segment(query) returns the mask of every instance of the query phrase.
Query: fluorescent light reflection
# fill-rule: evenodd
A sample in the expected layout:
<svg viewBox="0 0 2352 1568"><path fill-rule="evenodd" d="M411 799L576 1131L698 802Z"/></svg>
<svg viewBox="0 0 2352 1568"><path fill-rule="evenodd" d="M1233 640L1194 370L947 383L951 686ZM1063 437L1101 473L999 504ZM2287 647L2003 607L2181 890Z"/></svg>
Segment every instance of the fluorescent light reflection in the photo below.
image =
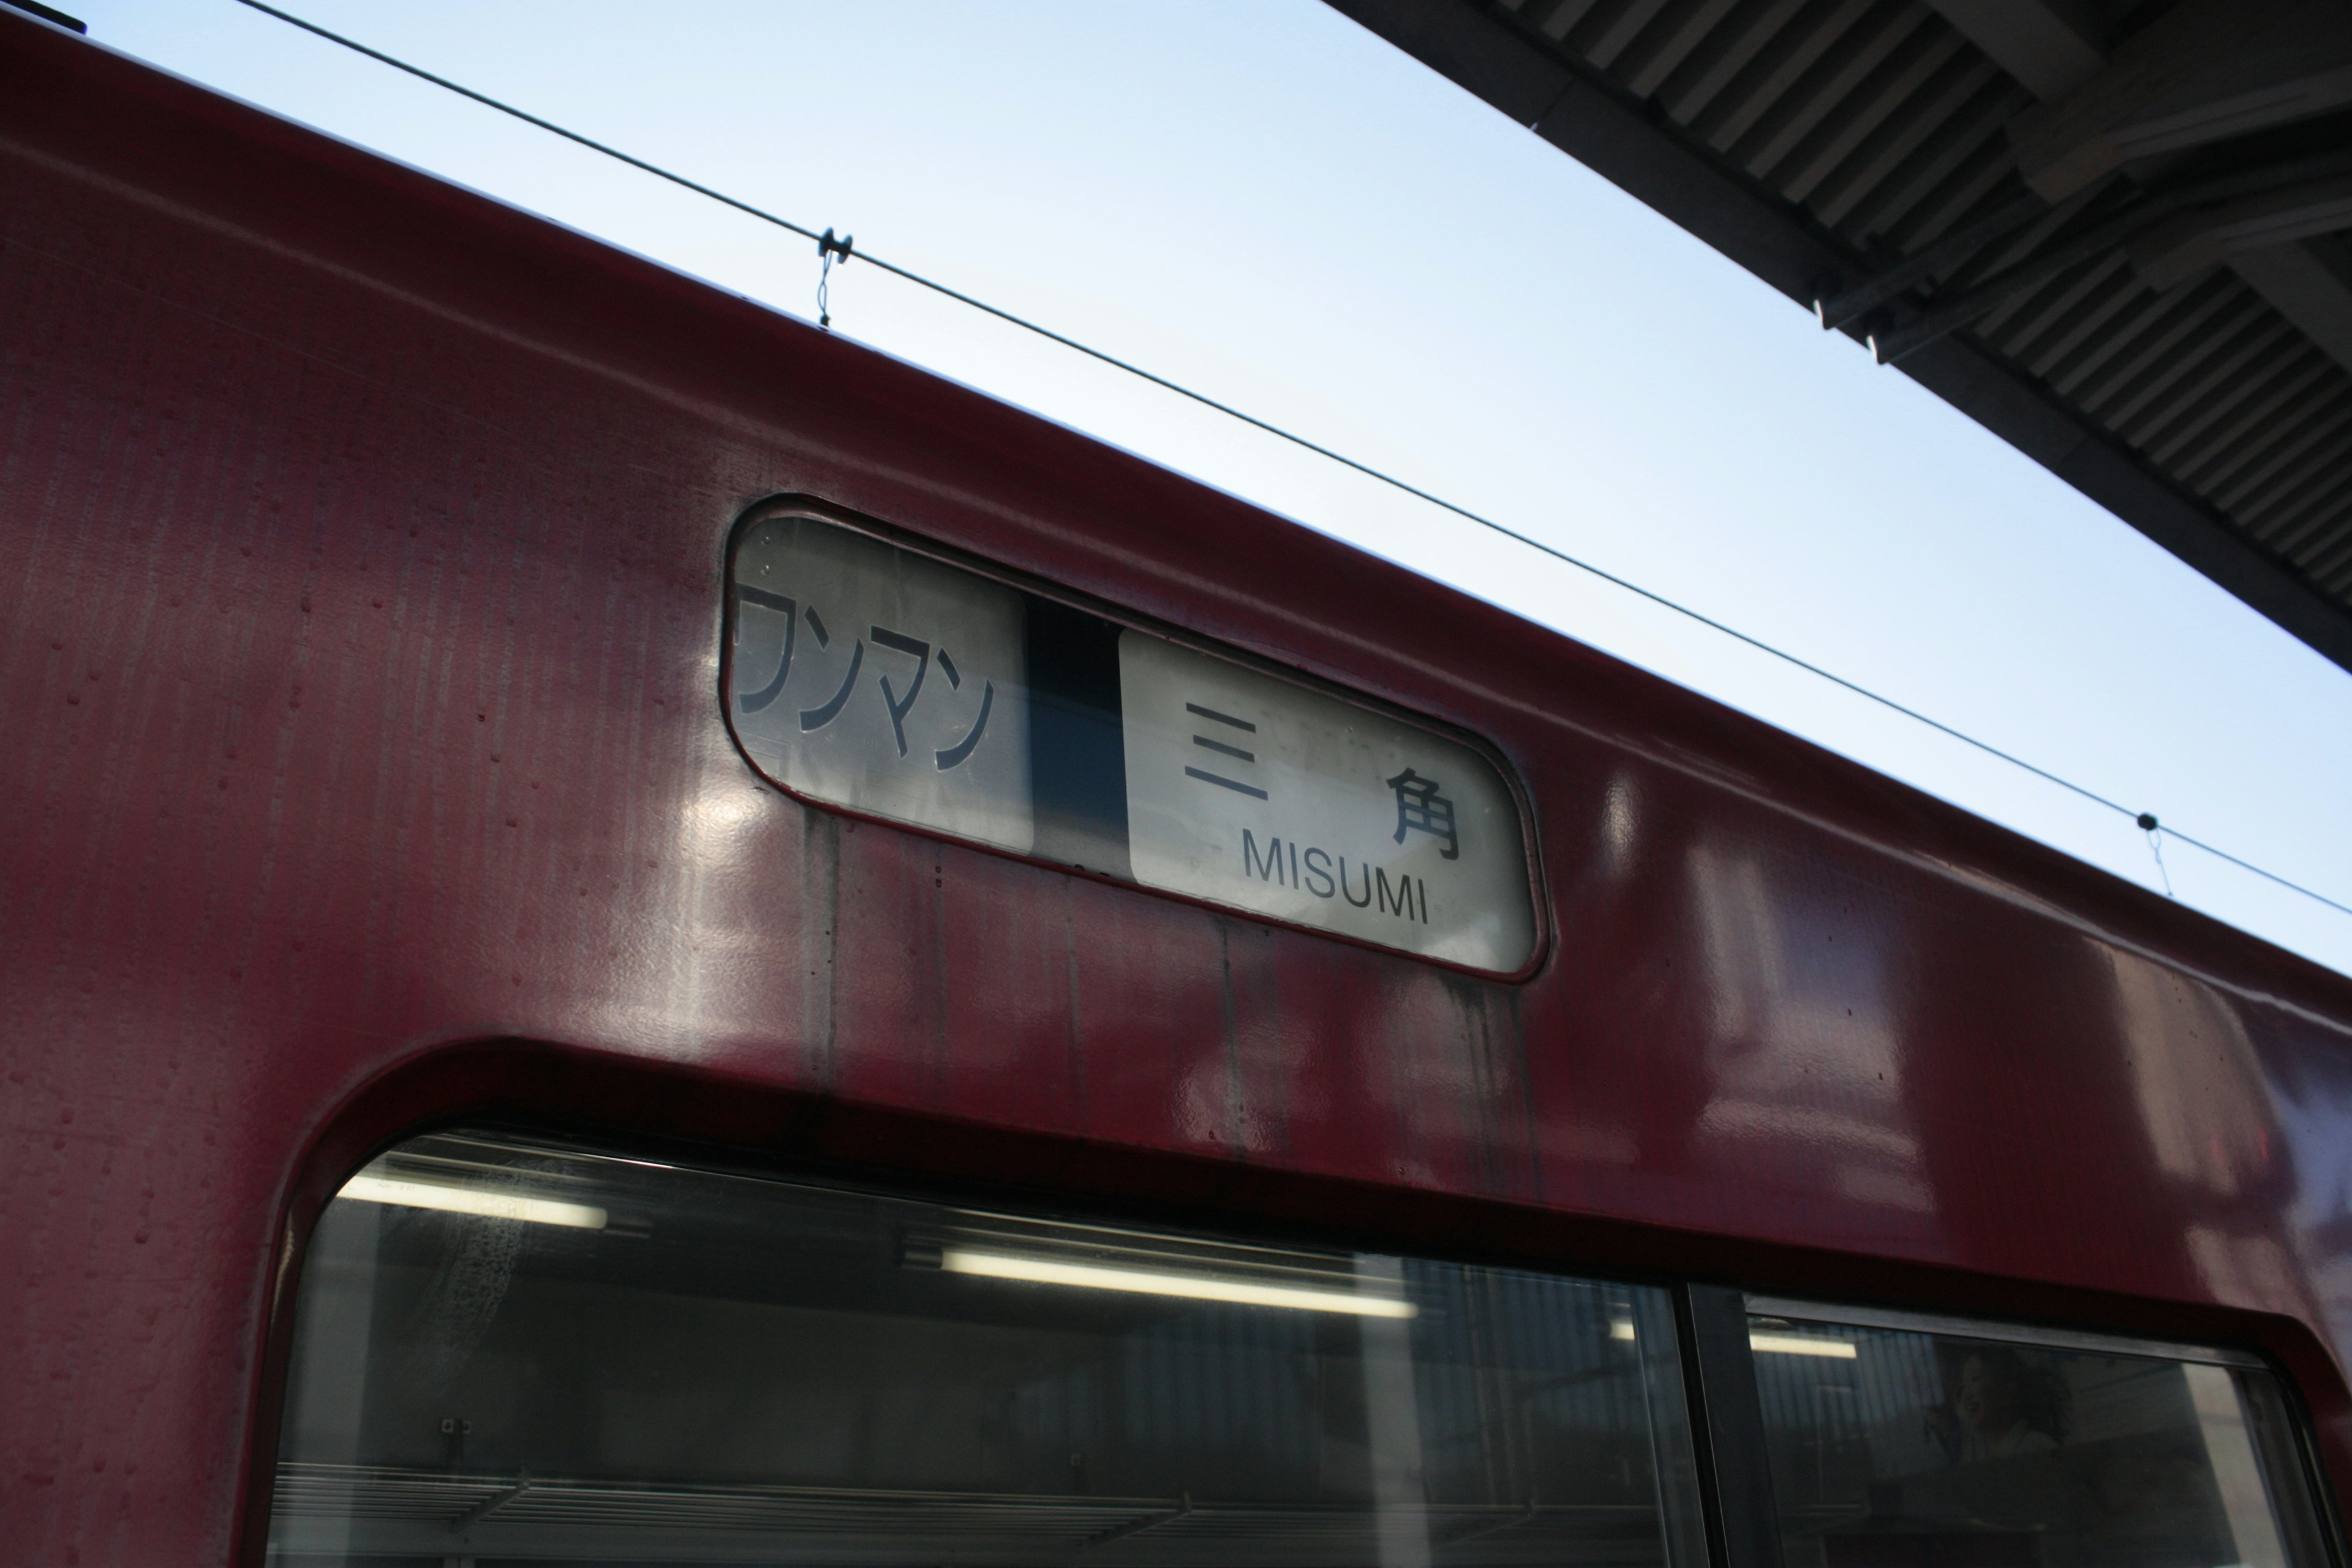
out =
<svg viewBox="0 0 2352 1568"><path fill-rule="evenodd" d="M1619 1342L1633 1342L1636 1338L1636 1331L1632 1321L1625 1319L1616 1319L1610 1321L1610 1339Z"/></svg>
<svg viewBox="0 0 2352 1568"><path fill-rule="evenodd" d="M338 1198L600 1231L607 1226L607 1212L599 1207L431 1182L362 1174L352 1177L337 1194Z"/></svg>
<svg viewBox="0 0 2352 1568"><path fill-rule="evenodd" d="M1853 1360L1857 1358L1857 1348L1853 1342L1790 1334L1766 1332L1751 1332L1748 1343L1754 1352L1808 1356L1829 1359Z"/></svg>
<svg viewBox="0 0 2352 1568"><path fill-rule="evenodd" d="M1351 1291L1257 1283L1235 1279L1082 1264L1015 1254L950 1246L941 1249L940 1268L945 1272L996 1279L1240 1304L1343 1313L1376 1318L1410 1319L1417 1316L1417 1305L1397 1299Z"/></svg>

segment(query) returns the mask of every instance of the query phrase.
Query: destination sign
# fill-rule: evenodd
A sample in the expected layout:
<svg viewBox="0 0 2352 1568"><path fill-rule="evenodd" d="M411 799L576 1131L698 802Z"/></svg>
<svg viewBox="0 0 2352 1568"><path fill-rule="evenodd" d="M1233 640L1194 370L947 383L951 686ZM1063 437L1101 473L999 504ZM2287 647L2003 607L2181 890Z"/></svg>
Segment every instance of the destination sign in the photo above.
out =
<svg viewBox="0 0 2352 1568"><path fill-rule="evenodd" d="M732 648L728 666L729 711L739 742L764 775L798 795L1028 854L1034 838L1022 594L842 527L789 515L756 525L740 540L734 559Z"/></svg>
<svg viewBox="0 0 2352 1568"><path fill-rule="evenodd" d="M1317 930L1489 972L1516 973L1534 955L1536 931L1520 811L1500 772L1476 749L1371 708L1005 585L834 523L782 513L743 528L733 551L724 699L738 744L763 776L797 795Z"/></svg>

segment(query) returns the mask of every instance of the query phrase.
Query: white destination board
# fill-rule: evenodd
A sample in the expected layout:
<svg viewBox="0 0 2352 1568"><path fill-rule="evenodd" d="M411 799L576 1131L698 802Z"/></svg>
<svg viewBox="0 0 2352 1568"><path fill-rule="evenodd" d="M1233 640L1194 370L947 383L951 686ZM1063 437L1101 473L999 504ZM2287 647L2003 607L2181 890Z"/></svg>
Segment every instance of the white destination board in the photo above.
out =
<svg viewBox="0 0 2352 1568"><path fill-rule="evenodd" d="M1536 936L1517 803L1492 763L1468 747L1357 705L1129 629L1119 640L1130 858L1138 882L1486 971L1516 972L1533 956Z"/></svg>
<svg viewBox="0 0 2352 1568"><path fill-rule="evenodd" d="M740 743L764 774L807 797L1026 854L1034 841L1023 596L1017 591L845 528L785 515L754 524L740 537L735 552L733 644L729 663L729 711Z"/></svg>
<svg viewBox="0 0 2352 1568"><path fill-rule="evenodd" d="M1023 591L841 525L785 511L747 523L734 543L723 700L740 746L761 774L802 797L1405 952L1504 974L1521 971L1536 953L1536 925L1519 807L1501 773L1479 751L1378 710Z"/></svg>

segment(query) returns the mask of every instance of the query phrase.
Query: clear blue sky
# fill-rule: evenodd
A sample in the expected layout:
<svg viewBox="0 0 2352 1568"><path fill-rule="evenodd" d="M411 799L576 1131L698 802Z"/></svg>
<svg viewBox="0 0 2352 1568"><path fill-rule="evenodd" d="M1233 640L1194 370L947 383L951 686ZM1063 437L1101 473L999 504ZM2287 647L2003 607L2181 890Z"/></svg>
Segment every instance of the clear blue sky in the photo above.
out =
<svg viewBox="0 0 2352 1568"><path fill-rule="evenodd" d="M2352 679L2011 449L1604 182L1314 0L1188 0L1183 5L593 0L280 0L288 9L877 252L1305 433L1727 621L2241 855L2352 902ZM1108 439L1558 628L2143 884L2160 886L2147 841L2129 822L1503 539L855 264L834 277L835 330ZM804 243L221 0L77 0L94 39L800 315L814 316L816 258ZM2352 922L2173 842L2165 860L2182 900L2352 973Z"/></svg>

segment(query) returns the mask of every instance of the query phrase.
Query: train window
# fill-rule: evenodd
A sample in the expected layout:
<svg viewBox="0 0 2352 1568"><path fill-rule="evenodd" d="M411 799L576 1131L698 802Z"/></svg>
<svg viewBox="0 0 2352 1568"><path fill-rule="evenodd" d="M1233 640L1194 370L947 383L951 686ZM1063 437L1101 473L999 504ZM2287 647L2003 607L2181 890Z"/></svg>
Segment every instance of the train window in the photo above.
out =
<svg viewBox="0 0 2352 1568"><path fill-rule="evenodd" d="M1805 1308L1752 1300L1750 1334L1787 1568L2315 1568L2326 1562L2297 1446L2277 1382L2256 1362L2223 1352L2069 1335L2006 1335L1985 1325L1822 1310L1826 1321L1799 1315Z"/></svg>
<svg viewBox="0 0 2352 1568"><path fill-rule="evenodd" d="M320 1219L303 1270L268 1538L272 1563L1052 1563L1120 1568L1343 1565L1417 1568L1594 1562L1697 1568L1706 1560L1670 1301L1663 1290L1390 1257L1287 1248L989 1213L461 1133L410 1141L353 1178Z"/></svg>

